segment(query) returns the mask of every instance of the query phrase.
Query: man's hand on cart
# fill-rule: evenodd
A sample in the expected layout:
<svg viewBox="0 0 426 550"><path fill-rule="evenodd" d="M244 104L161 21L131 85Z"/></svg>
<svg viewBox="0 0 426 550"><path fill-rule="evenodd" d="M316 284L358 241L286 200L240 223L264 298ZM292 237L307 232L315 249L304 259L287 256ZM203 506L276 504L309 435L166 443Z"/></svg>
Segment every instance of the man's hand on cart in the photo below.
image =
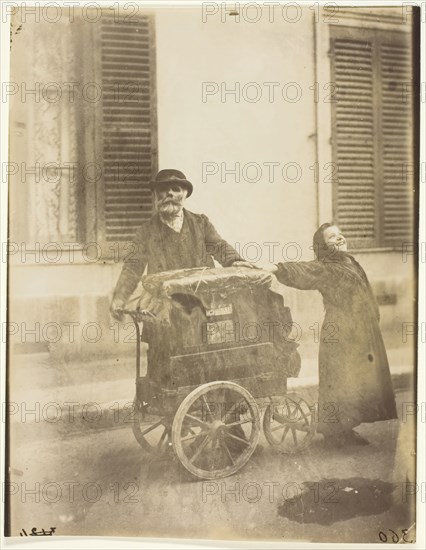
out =
<svg viewBox="0 0 426 550"><path fill-rule="evenodd" d="M110 312L112 317L118 321L123 321L124 317L125 301L122 299L117 297L112 299L110 307Z"/></svg>
<svg viewBox="0 0 426 550"><path fill-rule="evenodd" d="M148 319L157 319L157 315L154 313L148 310L138 307L135 309L127 309L123 310L123 313L128 315L132 318L135 323L141 322Z"/></svg>
<svg viewBox="0 0 426 550"><path fill-rule="evenodd" d="M235 261L234 263L233 261L232 267L246 267L255 269L259 269L257 266L247 261Z"/></svg>
<svg viewBox="0 0 426 550"><path fill-rule="evenodd" d="M114 298L111 303L110 310L112 317L118 321L122 322L125 315L130 315L135 322L140 322L145 318L155 319L157 318L156 314L148 310L138 307L135 309L130 309L126 308L126 304L123 300L118 298Z"/></svg>

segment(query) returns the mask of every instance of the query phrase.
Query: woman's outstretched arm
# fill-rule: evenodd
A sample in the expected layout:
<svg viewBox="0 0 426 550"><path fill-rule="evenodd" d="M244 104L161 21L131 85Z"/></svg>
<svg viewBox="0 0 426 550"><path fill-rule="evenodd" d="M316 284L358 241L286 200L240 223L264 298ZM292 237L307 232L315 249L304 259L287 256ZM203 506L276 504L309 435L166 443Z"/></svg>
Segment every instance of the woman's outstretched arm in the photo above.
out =
<svg viewBox="0 0 426 550"><path fill-rule="evenodd" d="M303 262L292 262L278 263L276 269L274 272L279 282L287 286L303 290L319 290L326 276L326 270L323 262L313 260L315 261Z"/></svg>

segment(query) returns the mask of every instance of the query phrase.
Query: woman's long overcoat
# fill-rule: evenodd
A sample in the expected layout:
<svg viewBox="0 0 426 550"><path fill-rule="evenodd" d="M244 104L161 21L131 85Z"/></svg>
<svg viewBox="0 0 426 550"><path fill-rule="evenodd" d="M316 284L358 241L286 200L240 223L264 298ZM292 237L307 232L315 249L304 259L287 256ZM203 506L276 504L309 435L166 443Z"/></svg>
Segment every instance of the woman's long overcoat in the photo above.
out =
<svg viewBox="0 0 426 550"><path fill-rule="evenodd" d="M318 431L328 434L350 429L362 423L397 418L394 394L387 356L379 326L379 312L377 304L364 270L350 254L338 252L329 259L306 262L290 262L278 264L277 278L282 284L304 290L318 290L323 296L325 315L320 334L319 361L319 395L318 408L319 420Z"/></svg>

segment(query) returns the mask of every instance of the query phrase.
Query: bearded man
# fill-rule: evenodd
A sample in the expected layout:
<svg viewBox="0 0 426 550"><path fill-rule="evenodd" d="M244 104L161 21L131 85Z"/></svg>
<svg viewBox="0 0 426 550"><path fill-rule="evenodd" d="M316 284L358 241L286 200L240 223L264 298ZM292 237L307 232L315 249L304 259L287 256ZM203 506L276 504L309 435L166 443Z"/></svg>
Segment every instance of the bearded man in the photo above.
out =
<svg viewBox="0 0 426 550"><path fill-rule="evenodd" d="M116 286L111 304L111 314L118 320L122 319L121 311L139 283L147 266L147 274L171 270L201 267L214 267L213 258L226 268L234 264L251 266L219 235L207 216L190 212L184 208L185 200L193 193L193 186L181 171L174 169L165 169L160 171L149 186L153 192L156 212L152 218L141 226L135 235L133 253L126 259Z"/></svg>

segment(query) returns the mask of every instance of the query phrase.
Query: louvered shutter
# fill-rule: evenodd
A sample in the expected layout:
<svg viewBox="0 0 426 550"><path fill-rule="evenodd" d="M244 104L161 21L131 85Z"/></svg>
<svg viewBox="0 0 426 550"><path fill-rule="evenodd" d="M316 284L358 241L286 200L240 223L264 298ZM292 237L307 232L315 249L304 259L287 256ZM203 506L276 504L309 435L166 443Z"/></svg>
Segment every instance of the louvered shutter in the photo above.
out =
<svg viewBox="0 0 426 550"><path fill-rule="evenodd" d="M412 100L413 95L412 84L412 67L409 48L402 44L394 44L385 42L380 45L381 71L382 105L382 142L383 182L384 222L383 232L385 244L394 244L398 245L402 242L410 242L412 238L413 201L412 156L413 147L412 138Z"/></svg>
<svg viewBox="0 0 426 550"><path fill-rule="evenodd" d="M398 246L412 238L413 219L412 167L412 79L410 52L404 33L396 33L354 28L346 29L331 27L332 79L337 88L332 107L332 126L333 160L337 166L338 177L335 185L333 201L335 219L350 241L351 247Z"/></svg>
<svg viewBox="0 0 426 550"><path fill-rule="evenodd" d="M372 245L376 236L375 193L374 148L374 137L375 131L373 101L373 50L372 43L343 38L333 40L333 81L336 85L335 101L333 105L333 135L334 161L337 165L338 180L335 192L335 218L340 227L349 240L360 246Z"/></svg>
<svg viewBox="0 0 426 550"><path fill-rule="evenodd" d="M153 95L154 80L153 37L153 24L149 17L140 17L136 19L115 21L112 16L102 18L100 29L100 45L101 53L100 68L102 79L103 96L102 107L102 126L104 190L103 232L105 241L126 241L132 239L136 230L152 213L151 193L148 188L148 183L152 179L156 164L156 157L154 140L156 134Z"/></svg>

